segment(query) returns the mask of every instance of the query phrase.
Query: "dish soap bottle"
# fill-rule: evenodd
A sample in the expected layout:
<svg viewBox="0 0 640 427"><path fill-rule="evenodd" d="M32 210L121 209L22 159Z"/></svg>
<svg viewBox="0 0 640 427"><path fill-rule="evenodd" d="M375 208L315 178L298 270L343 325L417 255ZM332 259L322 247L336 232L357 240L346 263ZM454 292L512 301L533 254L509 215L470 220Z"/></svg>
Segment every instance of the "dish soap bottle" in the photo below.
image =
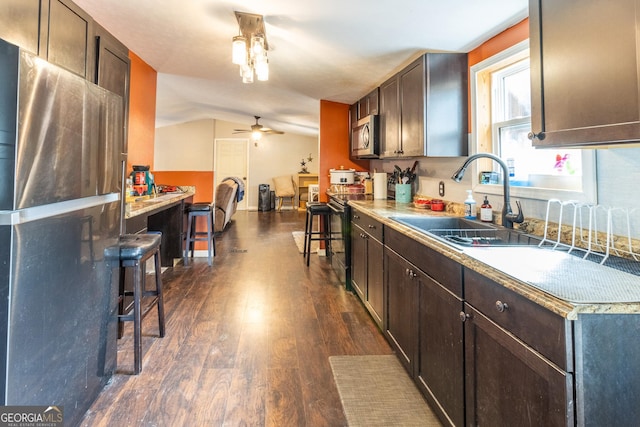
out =
<svg viewBox="0 0 640 427"><path fill-rule="evenodd" d="M481 221L486 222L492 222L493 220L493 216L492 207L489 202L487 197L486 194L482 205L481 206L480 213L480 217Z"/></svg>
<svg viewBox="0 0 640 427"><path fill-rule="evenodd" d="M476 219L476 203L472 195L472 190L467 190L467 198L464 203L465 207L465 218L470 219Z"/></svg>

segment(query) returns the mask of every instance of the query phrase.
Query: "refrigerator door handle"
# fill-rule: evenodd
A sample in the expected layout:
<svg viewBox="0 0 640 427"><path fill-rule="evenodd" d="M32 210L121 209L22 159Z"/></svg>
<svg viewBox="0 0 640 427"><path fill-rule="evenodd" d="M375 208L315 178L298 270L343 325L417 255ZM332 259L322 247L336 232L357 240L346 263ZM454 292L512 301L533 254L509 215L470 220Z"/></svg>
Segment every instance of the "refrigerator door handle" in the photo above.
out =
<svg viewBox="0 0 640 427"><path fill-rule="evenodd" d="M83 209L118 201L120 198L120 193L110 193L104 195L87 197L27 208L19 210L9 211L0 211L0 225L15 225L68 213Z"/></svg>

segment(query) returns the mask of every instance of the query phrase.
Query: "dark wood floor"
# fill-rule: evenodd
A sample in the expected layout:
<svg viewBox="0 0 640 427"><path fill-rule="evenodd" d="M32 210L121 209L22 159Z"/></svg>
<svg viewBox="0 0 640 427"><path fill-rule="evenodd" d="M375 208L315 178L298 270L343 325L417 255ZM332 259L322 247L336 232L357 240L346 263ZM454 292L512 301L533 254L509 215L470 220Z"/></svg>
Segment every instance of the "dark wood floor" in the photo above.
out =
<svg viewBox="0 0 640 427"><path fill-rule="evenodd" d="M345 291L324 257L312 256L310 267L306 267L291 235L292 231L303 230L304 214L295 211L235 213L233 222L225 232L217 237L217 255L211 268L203 257L186 267L181 264L163 273L167 332L164 338L157 338L157 318L152 311L143 323L144 360L142 373L137 376L129 375L133 365L131 331L129 324L118 344L118 372L84 417L83 426L340 426L346 423L328 359L332 355L392 354L391 349L355 295Z"/></svg>

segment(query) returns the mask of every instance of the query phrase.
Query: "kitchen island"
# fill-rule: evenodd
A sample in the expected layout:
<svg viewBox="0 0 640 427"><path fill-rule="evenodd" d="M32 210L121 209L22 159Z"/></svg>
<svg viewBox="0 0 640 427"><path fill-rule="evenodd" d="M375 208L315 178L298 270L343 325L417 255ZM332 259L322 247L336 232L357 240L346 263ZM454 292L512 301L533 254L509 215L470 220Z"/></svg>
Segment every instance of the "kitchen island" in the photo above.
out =
<svg viewBox="0 0 640 427"><path fill-rule="evenodd" d="M136 198L131 202L126 204L125 214L126 234L135 234L150 231L157 231L162 232L161 254L162 267L169 267L174 265L174 260L182 258L182 254L185 228L184 219L184 204L192 202L195 192L191 191L162 194L158 196L148 196Z"/></svg>
<svg viewBox="0 0 640 427"><path fill-rule="evenodd" d="M443 422L448 425L633 425L640 415L636 402L640 392L640 367L637 362L640 356L640 278L569 255L531 245L460 248L392 219L401 216L446 217L450 214L420 209L391 201L349 201L359 221L364 214L381 225L384 250L383 262L384 296L382 329L403 364Z"/></svg>

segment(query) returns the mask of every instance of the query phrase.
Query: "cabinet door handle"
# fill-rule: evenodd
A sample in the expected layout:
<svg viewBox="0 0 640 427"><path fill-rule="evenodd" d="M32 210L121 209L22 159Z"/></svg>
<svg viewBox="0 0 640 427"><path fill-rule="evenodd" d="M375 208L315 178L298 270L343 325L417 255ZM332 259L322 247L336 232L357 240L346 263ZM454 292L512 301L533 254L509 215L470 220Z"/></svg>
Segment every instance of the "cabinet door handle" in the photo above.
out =
<svg viewBox="0 0 640 427"><path fill-rule="evenodd" d="M509 308L508 304L498 300L497 302L496 300L495 306L498 312L502 312L501 313L505 311Z"/></svg>
<svg viewBox="0 0 640 427"><path fill-rule="evenodd" d="M360 219L360 216L355 214L353 215L353 219Z"/></svg>
<svg viewBox="0 0 640 427"><path fill-rule="evenodd" d="M529 132L527 136L529 140L532 140L537 139L541 141L545 139L545 133L543 132L535 133L532 131L530 132Z"/></svg>
<svg viewBox="0 0 640 427"><path fill-rule="evenodd" d="M459 315L461 322L465 322L467 320L471 318L471 315L462 311L459 314Z"/></svg>
<svg viewBox="0 0 640 427"><path fill-rule="evenodd" d="M374 225L368 225L368 228L370 229L374 229L377 227Z"/></svg>
<svg viewBox="0 0 640 427"><path fill-rule="evenodd" d="M413 278L417 277L417 274L412 270L408 268L405 270L405 274L410 277Z"/></svg>

